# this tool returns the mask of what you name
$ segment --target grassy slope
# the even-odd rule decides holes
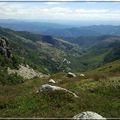
[[[93,73],[111,73],[109,74],[114,73],[119,73],[120,71],[120,60],[117,60],[106,64],[105,65],[98,68],[90,72]]]
[[[11,86],[5,85],[7,86],[1,86],[0,84],[0,116],[3,117],[72,117],[77,114],[84,111],[94,111],[108,118],[109,117],[119,117],[120,113],[120,104],[119,100],[120,100],[119,94],[120,88],[120,76],[113,77],[105,79],[102,78],[101,80],[96,80],[92,77],[87,76],[86,78],[81,78],[78,73],[78,77],[74,78],[67,78],[65,73],[61,73],[50,76],[57,81],[62,80],[62,81],[57,83],[57,85],[68,89],[74,92],[78,95],[79,95],[79,98],[74,98],[71,96],[62,92],[57,92],[45,94],[39,93],[41,94],[36,94],[36,91],[42,84],[47,83],[48,79],[38,79],[38,78],[31,80],[29,80],[22,84]]]

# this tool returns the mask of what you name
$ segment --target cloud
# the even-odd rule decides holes
[[[120,20],[120,10],[101,9],[93,9],[85,8],[87,9],[80,8],[76,8],[72,9],[72,7],[68,7],[51,6],[53,7],[49,6],[49,7],[44,5],[42,6],[36,4],[33,8],[33,5],[31,4],[17,3],[11,4],[13,3],[0,3],[0,18],[7,19],[28,19],[45,20],[43,19],[52,20]]]
[[[94,1],[96,2],[98,1],[99,2],[99,1],[108,1],[109,2],[109,1],[113,1],[114,2],[114,1],[116,2],[116,1],[120,1],[120,0],[5,0],[5,1],[32,1],[33,3],[34,1],[44,1],[44,2],[47,2],[48,4],[54,4],[54,2],[57,3],[57,1],[59,2],[67,2],[67,1],[73,1],[74,2],[74,1],[85,1],[85,2]],[[4,1],[4,0],[0,0],[0,1]],[[48,2],[49,2],[49,3]],[[51,3],[50,3],[51,2]]]

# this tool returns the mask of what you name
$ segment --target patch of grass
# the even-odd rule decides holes
[[[0,85],[0,117],[39,117],[49,118],[47,117],[54,118],[71,118],[75,115],[81,112],[88,111],[94,111],[107,118],[114,117],[119,117],[120,113],[119,90],[119,85],[118,83],[120,82],[119,77],[114,77],[107,79],[102,80],[102,79],[97,81],[91,78],[84,79],[79,77],[69,79],[64,73],[64,77],[62,76],[63,74],[59,74],[53,75],[52,78],[57,81],[59,79],[60,79],[65,82],[62,83],[62,84],[58,82],[57,85],[76,93],[79,97],[80,98],[75,98],[69,94],[68,94],[64,92],[54,92],[42,93],[36,94],[36,92],[42,84],[48,83],[48,79],[43,78],[39,79],[40,78],[34,78],[36,79],[26,81],[22,84],[14,85],[15,86],[6,85],[4,86]]]
[[[19,76],[16,74],[12,74],[10,75],[8,74],[6,69],[2,69],[0,72],[0,84],[5,85],[10,84],[8,85],[13,85],[23,83],[24,82],[23,78]]]
[[[116,98],[120,98],[119,96],[120,92],[119,94],[120,90],[120,77],[115,77],[109,80],[100,81],[99,85],[98,86],[94,91],[95,92],[102,95]]]
[[[91,73],[111,73],[109,74],[113,73],[111,74],[120,73],[120,60],[116,60],[116,61],[109,63],[105,65],[90,72]]]

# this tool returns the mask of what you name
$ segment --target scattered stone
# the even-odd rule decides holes
[[[82,77],[86,77],[84,76],[86,75],[81,73],[80,76]]]
[[[71,62],[65,58],[63,59],[63,63],[70,64]]]
[[[64,91],[71,94],[75,97],[77,98],[78,96],[74,93],[64,88],[62,88],[60,87],[47,84],[43,84],[45,85],[42,85],[38,91],[35,93],[43,92],[56,91]]]
[[[73,119],[78,119],[76,120],[80,119],[84,120],[82,119],[90,119],[88,120],[93,119],[103,119],[101,120],[105,119],[103,120],[107,119],[103,117],[97,113],[89,111],[85,111],[87,112],[83,112],[74,116]]]
[[[76,75],[74,73],[70,72],[68,72],[67,76],[70,77],[76,77]]]
[[[56,83],[52,78],[51,80],[50,78],[49,83],[51,83],[55,84]]]

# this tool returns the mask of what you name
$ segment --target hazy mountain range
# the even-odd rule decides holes
[[[34,66],[37,66],[37,68],[45,72],[45,71],[49,73],[56,72],[54,73],[59,72],[65,69],[75,71],[84,71],[96,68],[108,62],[110,62],[119,59],[120,57],[119,53],[120,49],[120,39],[119,35],[120,31],[120,26],[93,26],[74,28],[70,28],[70,27],[57,24],[50,23],[32,22],[24,22],[16,21],[10,20],[12,21],[1,21],[0,24],[2,26],[0,29],[0,35],[2,36],[6,36],[9,40],[12,47],[13,51],[17,55],[19,51],[19,56],[17,57],[22,57],[26,61]],[[70,65],[63,64],[64,59],[66,59],[70,61]],[[10,28],[10,29],[6,29],[2,27]]]
[[[46,35],[50,35],[60,37],[72,37],[74,38],[82,36],[91,36],[108,35],[120,35],[120,26],[106,25],[97,25],[85,26],[81,26],[75,27],[72,25],[59,24],[55,23],[43,22],[33,22],[27,21],[29,22],[25,21],[11,20],[6,20],[0,19],[0,25],[3,27],[10,28],[14,30],[21,31],[27,31],[36,33]]]

